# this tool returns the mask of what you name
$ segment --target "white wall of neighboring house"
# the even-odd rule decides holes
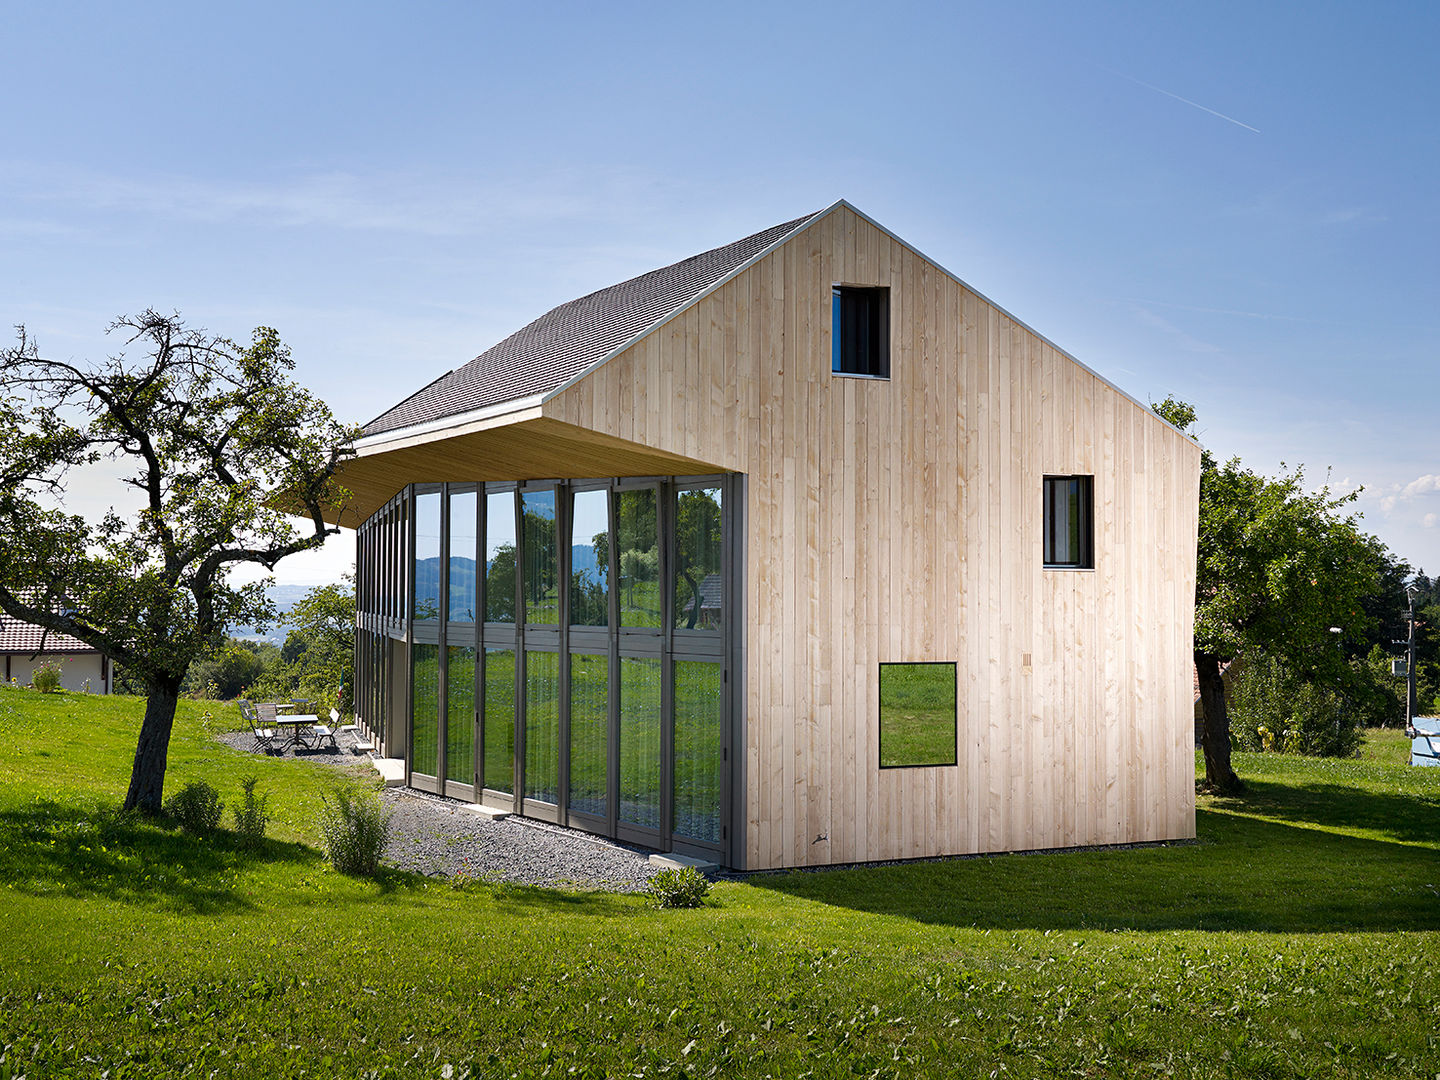
[[[53,663],[61,669],[61,685],[64,689],[77,692],[84,691],[89,680],[89,692],[103,694],[110,693],[109,680],[103,677],[102,670],[108,672],[110,667],[98,653],[83,654],[42,654],[33,657],[28,654],[9,654],[4,658],[8,669],[8,677],[23,686],[31,683],[34,671],[48,661]]]

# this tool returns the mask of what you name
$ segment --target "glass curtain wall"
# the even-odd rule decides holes
[[[357,558],[361,611],[357,655],[357,695],[376,716],[384,711],[386,627],[409,637],[399,678],[408,681],[408,718],[411,783],[463,797],[496,800],[519,811],[644,843],[723,852],[727,835],[727,636],[726,485],[715,479],[505,484],[439,484],[414,486],[362,526]]]

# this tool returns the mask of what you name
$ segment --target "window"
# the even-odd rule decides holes
[[[879,664],[880,768],[956,765],[957,759],[956,663],[951,662],[921,662],[917,663],[883,663]]]
[[[1048,568],[1093,568],[1092,515],[1093,476],[1046,476],[1044,480],[1043,533],[1043,565]]]
[[[832,316],[832,369],[833,373],[889,378],[889,290],[885,288],[863,288],[836,285],[833,289]]]

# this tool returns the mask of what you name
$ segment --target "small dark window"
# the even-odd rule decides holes
[[[889,378],[889,290],[885,288],[868,288],[835,286],[833,290],[832,327],[832,372],[885,378]]]
[[[1043,526],[1044,530],[1043,559],[1044,566],[1062,568],[1093,568],[1092,511],[1093,477],[1089,476],[1044,477]]]
[[[883,663],[879,664],[880,768],[956,765],[957,758],[956,664],[952,662],[919,662],[915,663]]]

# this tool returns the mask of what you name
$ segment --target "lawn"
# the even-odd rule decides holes
[[[1250,793],[1242,799],[1201,799],[1197,843],[1128,850],[982,858],[825,872],[769,875],[718,884],[702,911],[655,911],[637,897],[431,881],[396,873],[361,882],[330,872],[316,851],[315,812],[331,773],[307,761],[254,759],[206,738],[202,703],[186,703],[175,732],[168,788],[203,777],[234,800],[243,774],[256,772],[280,813],[271,843],[257,853],[118,818],[141,702],[0,690],[0,1076],[134,1076],[1001,1076],[1434,1077],[1440,1070],[1440,857],[1440,770],[1410,770],[1394,735],[1371,738],[1361,759],[1333,763],[1237,754]]]

